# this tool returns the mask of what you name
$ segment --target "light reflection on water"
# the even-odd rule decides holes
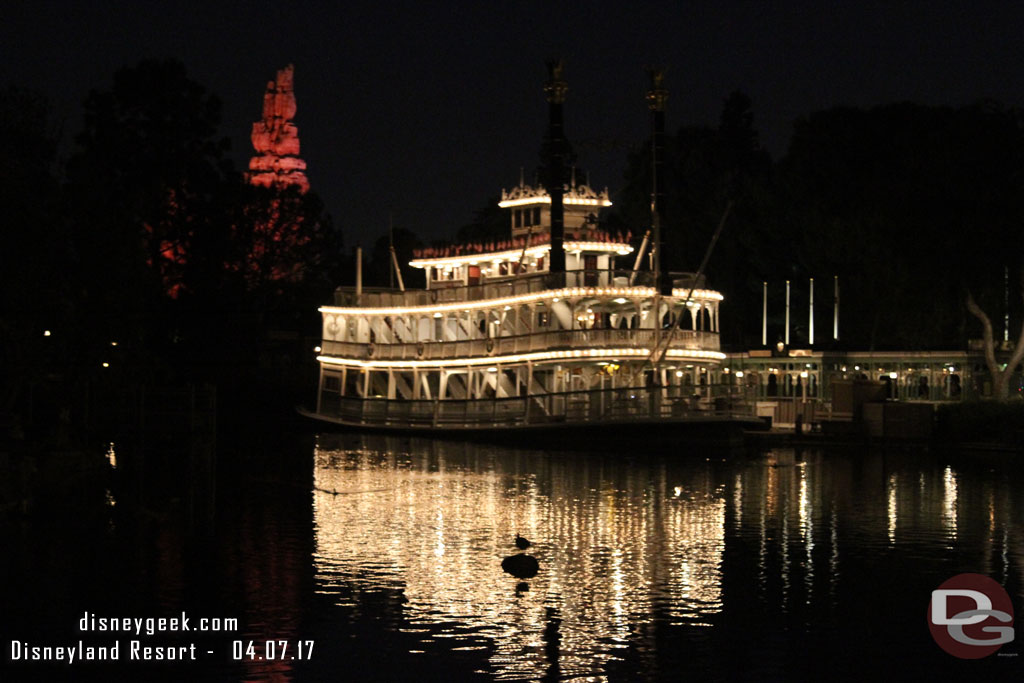
[[[567,678],[600,674],[603,663],[628,644],[635,624],[646,620],[659,602],[672,620],[705,625],[721,608],[720,564],[724,543],[725,502],[721,490],[701,471],[670,479],[665,471],[610,471],[578,460],[489,458],[474,460],[447,453],[444,446],[429,454],[384,453],[370,449],[347,451],[322,447],[317,450],[315,481],[316,570],[321,583],[354,582],[369,589],[382,585],[404,588],[406,620],[412,629],[425,626],[424,643],[446,638],[463,647],[481,647],[484,640],[498,644],[490,661],[498,679],[540,676],[551,663],[544,644],[551,639],[552,614],[558,614],[560,672]],[[511,540],[519,532],[535,543],[529,552],[539,559],[542,570],[525,591],[516,591],[518,581],[500,571],[500,560],[515,551]],[[544,466],[543,478],[533,472],[532,464]]]
[[[929,638],[924,616],[932,589],[962,571],[983,573],[1006,587],[1020,615],[1024,566],[1024,475],[1016,462],[911,452],[777,450],[762,454],[680,453],[672,455],[576,454],[438,442],[372,438],[289,438],[252,446],[226,472],[214,519],[191,529],[183,503],[133,502],[132,489],[101,478],[82,490],[91,494],[74,517],[57,499],[3,536],[8,549],[0,631],[41,644],[78,640],[75,624],[83,611],[142,616],[193,614],[239,617],[240,630],[207,639],[217,655],[191,668],[23,668],[30,680],[362,681],[489,680],[825,680],[1019,678],[1020,658],[952,661]],[[531,539],[542,570],[525,591],[499,568],[518,532]],[[315,640],[312,661],[232,658],[231,645],[237,638],[262,654],[267,640]],[[118,472],[128,472],[131,458],[118,452]]]
[[[735,627],[737,622],[767,620],[773,632],[794,623],[810,631],[862,627],[843,616],[871,599],[884,611],[887,598],[874,591],[873,572],[887,570],[888,590],[901,592],[887,606],[914,599],[910,586],[922,594],[960,570],[989,573],[998,581],[1020,586],[1022,538],[1011,520],[1019,517],[1020,506],[1007,482],[994,475],[971,474],[972,500],[966,500],[961,475],[953,468],[861,455],[839,457],[779,450],[765,456],[633,458],[545,453],[428,441],[364,440],[352,445],[322,438],[315,452],[314,495],[315,573],[319,592],[348,596],[338,605],[359,611],[359,594],[390,587],[405,596],[396,628],[416,639],[415,653],[440,649],[483,652],[494,679],[606,680],[608,668],[631,651],[672,662],[676,654],[658,652],[658,634],[669,628],[683,628],[691,640]],[[499,568],[502,557],[513,553],[516,532],[531,539],[542,570],[525,591]],[[915,625],[922,620],[916,607],[895,620]]]

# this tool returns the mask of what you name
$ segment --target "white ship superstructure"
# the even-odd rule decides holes
[[[549,164],[546,185],[519,184],[503,194],[499,205],[508,216],[509,238],[494,242],[461,244],[423,249],[409,265],[423,271],[426,288],[414,291],[363,291],[361,287],[337,290],[333,304],[320,308],[323,323],[317,417],[344,424],[388,428],[504,429],[646,421],[691,421],[735,418],[739,402],[719,345],[719,309],[723,297],[692,274],[663,274],[639,267],[656,260],[637,257],[629,235],[609,234],[599,228],[598,213],[611,204],[607,190],[597,191],[562,172],[559,159]],[[560,132],[559,74],[555,73],[547,89],[553,117],[548,147],[557,150]]]

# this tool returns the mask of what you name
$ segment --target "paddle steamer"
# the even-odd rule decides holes
[[[578,182],[566,162],[567,148],[562,131],[562,106],[567,88],[556,66],[545,88],[550,109],[543,183],[532,185],[523,182],[503,193],[499,206],[508,215],[509,238],[496,242],[452,245],[421,250],[409,265],[424,272],[425,289],[372,291],[360,287],[337,289],[332,305],[321,306],[323,330],[319,360],[320,372],[315,418],[341,424],[371,429],[479,431],[583,428],[591,432],[624,424],[689,425],[754,421],[739,385],[724,366],[719,339],[719,309],[724,296],[706,286],[700,274],[663,272],[658,265],[658,213],[652,211],[654,226],[636,250],[629,235],[611,234],[599,228],[598,212],[611,205],[608,193]],[[658,80],[647,97],[656,120],[663,127],[664,96]]]

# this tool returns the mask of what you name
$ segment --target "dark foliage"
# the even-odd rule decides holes
[[[60,276],[72,267],[72,255],[68,243],[67,224],[60,212],[60,191],[55,168],[59,133],[48,102],[41,95],[22,89],[10,88],[0,93],[0,137],[5,141],[0,150],[0,211],[3,215],[3,246],[0,250],[0,416],[8,412],[36,378],[47,372],[57,372],[74,350],[73,340],[68,336],[69,322],[73,319],[76,293],[68,280]]]
[[[750,99],[741,93],[734,93],[725,100],[720,127],[689,126],[666,138],[667,155],[662,208],[663,269],[689,273],[698,269],[713,234],[730,202],[734,203],[726,227],[706,270],[710,282],[728,296],[722,313],[727,342],[752,344],[754,329],[748,322],[759,315],[759,295],[762,278],[778,263],[784,251],[784,239],[775,228],[772,161],[760,147],[754,127]],[[642,235],[650,221],[651,154],[648,145],[629,159],[623,191],[615,197],[616,206],[606,220],[610,229]]]
[[[10,367],[21,367],[35,382],[55,368],[54,361],[13,362],[35,348],[57,348],[68,369],[65,386],[118,375],[136,382],[213,381],[264,355],[266,337],[283,329],[295,337],[317,330],[316,307],[328,299],[335,280],[340,278],[341,239],[316,194],[253,188],[226,162],[227,139],[219,135],[220,101],[188,77],[182,64],[172,61],[147,61],[116,72],[111,89],[92,91],[86,99],[84,124],[60,185],[55,167],[56,138],[45,101],[21,91],[6,92],[0,107],[4,138],[11,141],[0,158],[2,209],[15,223],[35,228],[19,231],[2,251],[6,287],[0,335],[15,329],[25,340],[3,339]],[[4,378],[5,404],[25,393],[12,378]]]
[[[987,102],[959,109],[899,104],[864,110],[839,107],[797,120],[788,153],[775,165],[758,145],[749,98],[736,92],[725,101],[719,127],[684,127],[668,140],[667,185],[663,207],[664,258],[670,270],[695,270],[729,201],[734,208],[707,271],[711,284],[726,295],[723,317],[724,341],[734,349],[760,346],[762,282],[769,282],[769,345],[783,337],[785,280],[792,281],[791,345],[808,343],[809,278],[815,278],[816,345],[830,344],[834,275],[841,285],[841,345],[852,348],[959,348],[980,332],[964,311],[965,292],[976,291],[980,304],[1001,320],[1006,297],[1012,319],[1020,321],[1019,274],[1024,236],[1021,185],[1024,173],[1024,135],[1020,112]],[[631,156],[623,189],[607,222],[618,229],[650,225],[650,154],[647,150]]]
[[[488,200],[487,205],[475,212],[473,221],[459,229],[455,236],[456,243],[482,242],[489,242],[508,238],[511,230],[509,213],[498,206],[498,199],[493,197]]]
[[[74,275],[82,293],[83,313],[89,320],[83,331],[97,347],[116,339],[139,356],[140,366],[154,367],[144,359],[164,360],[179,333],[181,312],[172,303],[190,289],[189,275],[210,267],[199,262],[223,246],[226,236],[223,194],[225,185],[236,180],[224,158],[229,142],[217,134],[220,118],[220,101],[188,77],[182,64],[172,61],[148,61],[116,72],[111,90],[90,92],[85,104],[85,121],[75,154],[69,159],[65,195],[78,267]]]
[[[1019,189],[1024,169],[1024,141],[1018,112],[987,104],[955,109],[898,104],[868,110],[834,109],[797,121],[789,152],[780,164],[781,195],[787,222],[795,231],[794,250],[803,273],[839,276],[843,284],[844,326],[851,342],[867,348],[926,348],[960,346],[978,331],[967,324],[963,303],[968,287],[982,293],[982,306],[1002,312],[1004,266],[1016,270],[1020,264],[1022,206]]]
[[[398,288],[398,282],[394,275],[390,248],[393,243],[397,259],[405,287],[421,288],[425,285],[423,271],[409,266],[409,262],[414,258],[413,251],[424,246],[421,240],[414,232],[402,227],[394,227],[390,234],[379,237],[368,254],[364,249],[364,263],[363,274],[365,287],[389,287]]]
[[[8,142],[0,153],[0,199],[8,234],[0,258],[4,280],[0,329],[6,407],[39,376],[62,363],[69,377],[97,374],[116,340],[119,362],[140,379],[153,375],[212,377],[235,363],[255,363],[268,329],[316,334],[316,307],[329,299],[332,286],[354,282],[353,257],[342,258],[342,241],[316,194],[253,188],[226,162],[227,140],[219,135],[220,103],[175,62],[147,61],[116,73],[111,89],[91,92],[85,104],[85,124],[61,185],[55,152],[59,135],[45,100],[25,91],[7,90],[0,101],[0,131]],[[695,271],[728,204],[733,210],[706,272],[711,285],[726,294],[722,323],[725,344],[738,349],[760,345],[761,283],[770,282],[769,345],[782,336],[784,281],[793,281],[793,345],[807,343],[807,281],[815,277],[819,330],[830,331],[833,275],[842,283],[842,345],[854,348],[957,348],[980,332],[962,306],[968,290],[995,321],[1008,312],[1016,327],[1020,322],[1024,141],[1021,112],[987,102],[958,109],[899,104],[865,110],[838,107],[797,120],[789,151],[775,164],[760,147],[750,98],[735,92],[725,100],[718,126],[686,126],[668,137],[663,201],[664,267],[672,271]],[[647,146],[630,156],[623,186],[602,227],[641,236],[650,222],[650,154]],[[509,236],[508,217],[492,198],[455,237],[459,242],[485,242]],[[392,286],[390,240],[385,235],[363,254],[366,286]],[[423,286],[423,272],[407,266],[422,241],[401,226],[392,235],[407,288]],[[830,335],[818,332],[818,346]]]

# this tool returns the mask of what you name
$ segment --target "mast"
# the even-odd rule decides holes
[[[652,231],[652,268],[654,272],[655,286],[659,291],[666,289],[662,269],[666,265],[662,259],[663,247],[660,212],[663,204],[663,187],[665,171],[665,114],[668,92],[664,87],[664,73],[662,69],[652,68],[648,70],[651,82],[646,98],[651,114],[651,146],[652,168],[651,199],[650,207]],[[670,292],[672,284],[668,283],[666,293]]]
[[[546,190],[551,198],[550,213],[551,224],[550,235],[549,269],[551,273],[564,273],[566,269],[566,259],[564,247],[564,198],[566,151],[563,121],[563,107],[568,88],[567,83],[563,77],[564,66],[561,60],[551,60],[547,64],[549,79],[544,88],[549,107],[549,123],[546,143],[545,176]]]
[[[671,294],[671,285],[670,278],[663,278],[662,267],[662,243],[659,196],[661,192],[661,179],[664,174],[664,135],[665,109],[668,92],[663,88],[664,72],[660,69],[651,68],[648,72],[650,77],[650,88],[647,93],[646,98],[651,114],[651,145],[652,167],[651,199],[652,265],[654,276],[653,320],[654,326],[653,363],[654,385],[660,385],[659,351],[661,344],[661,294],[664,288],[666,294]]]

